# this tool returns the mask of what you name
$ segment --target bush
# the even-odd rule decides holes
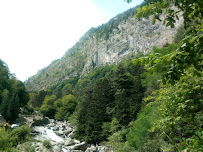
[[[20,143],[22,143],[29,140],[30,136],[30,129],[27,125],[23,125],[25,126],[22,126],[18,128],[11,130],[7,129],[3,127],[0,127],[0,151],[13,152],[13,147],[17,146]]]
[[[0,151],[8,150],[9,151],[8,149],[11,149],[15,142],[14,143],[15,139],[16,138],[18,137],[16,136],[12,137],[9,131],[4,128],[5,127],[0,127]]]
[[[24,125],[20,127],[12,130],[11,132],[11,136],[14,137],[15,137],[15,145],[14,143],[15,147],[18,143],[22,143],[29,140],[30,138],[30,133],[31,129],[27,126],[29,125]]]
[[[75,110],[75,109],[77,105],[77,101],[76,99],[73,95],[69,94],[71,95],[67,95],[62,98],[60,107],[55,107],[57,108],[56,111],[57,111],[55,115],[55,119],[60,120],[68,120],[68,119]]]
[[[17,148],[12,151],[14,152],[35,152],[35,148],[37,148],[31,144],[33,143],[27,142],[26,142],[22,144],[17,146]]]
[[[108,142],[104,143],[107,145],[111,147],[112,147],[113,151],[116,152],[135,152],[135,149],[128,144],[128,142],[125,142],[125,138],[127,131],[126,129],[121,129],[120,131],[116,132],[108,138]]]
[[[146,142],[153,137],[151,131],[149,131],[158,118],[158,112],[157,105],[155,104],[152,105],[148,104],[142,109],[138,115],[138,117],[136,121],[134,123],[133,127],[131,127],[131,131],[127,134],[127,141],[129,142],[130,146],[134,147],[137,151],[138,150],[143,147]]]
[[[43,141],[43,146],[47,148],[48,149],[52,148],[51,147],[50,141],[46,140]]]

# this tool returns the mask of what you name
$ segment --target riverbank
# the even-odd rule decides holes
[[[31,132],[32,138],[32,144],[35,148],[35,152],[42,152],[40,151],[47,152],[113,152],[110,150],[105,146],[101,146],[90,145],[86,143],[83,141],[76,140],[73,136],[75,129],[76,128],[72,127],[68,121],[64,122],[51,119],[40,116],[29,115],[25,116],[26,115],[22,116],[21,116],[19,120],[17,121],[19,125],[26,124],[28,124],[32,130]]]

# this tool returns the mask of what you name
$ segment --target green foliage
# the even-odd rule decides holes
[[[73,94],[74,88],[78,80],[78,77],[72,77],[67,80],[65,80],[60,83],[49,88],[52,95],[53,94],[57,96],[57,98],[61,98],[66,95],[71,94]]]
[[[113,84],[115,92],[114,96],[115,98],[114,105],[115,103],[115,109],[112,116],[116,117],[120,124],[124,125],[128,125],[129,121],[130,122],[137,117],[136,116],[140,109],[143,95],[144,95],[144,89],[141,84],[141,74],[143,70],[141,66],[134,66],[131,62],[127,63],[127,62],[123,64],[119,64],[115,72],[115,75],[113,80]],[[127,69],[125,68],[125,64],[127,65]]]
[[[18,80],[10,74],[8,68],[5,63],[1,60],[0,61],[0,112],[4,118],[8,121],[13,121],[17,118],[20,111],[20,107],[22,107],[27,104],[27,103],[29,99],[28,93],[26,91],[24,84],[20,81]]]
[[[25,125],[26,126],[22,126],[18,128],[11,130],[3,128],[5,127],[0,127],[0,151],[6,151],[10,152],[10,151],[12,152],[13,151],[13,147],[19,145],[17,144],[22,143],[29,140],[30,138],[30,129],[29,127]]]
[[[45,116],[52,118],[54,118],[55,113],[56,109],[54,107],[54,102],[56,101],[57,97],[54,95],[50,95],[52,96],[47,95],[44,100],[42,106],[40,108],[40,112]]]
[[[77,101],[75,97],[72,95],[67,95],[62,98],[59,98],[57,99],[56,95],[46,95],[46,97],[45,97],[41,107],[39,109],[41,113],[45,116],[52,118],[54,118],[58,120],[68,120],[68,119],[73,112],[74,112],[77,105]]]
[[[15,143],[14,142],[16,137],[12,137],[11,135],[5,128],[1,127],[0,128],[0,151],[7,150],[7,149],[11,149],[12,147]]]
[[[68,120],[68,119],[73,112],[74,112],[77,105],[77,101],[75,97],[72,95],[68,95],[64,96],[60,102],[62,103],[58,103],[56,107],[56,110],[55,119],[60,120]],[[56,106],[56,103],[55,104]]]
[[[153,131],[160,133],[165,141],[171,143],[175,149],[171,151],[175,151],[187,149],[187,151],[202,151],[202,135],[200,131],[202,128],[202,92],[201,94],[202,86],[202,48],[203,44],[202,35],[202,8],[203,2],[194,0],[188,1],[183,0],[177,1],[172,1],[168,0],[164,1],[158,0],[157,1],[151,0],[146,0],[147,4],[141,8],[138,9],[137,18],[146,17],[152,14],[154,15],[154,20],[160,20],[159,16],[161,13],[165,13],[164,23],[168,26],[174,27],[175,19],[179,19],[178,14],[181,10],[183,12],[184,24],[185,28],[190,27],[184,37],[183,35],[184,31],[183,27],[180,28],[176,36],[175,42],[179,44],[176,50],[161,55],[154,52],[146,57],[133,62],[136,64],[140,63],[145,64],[145,68],[151,72],[165,73],[163,76],[162,81],[165,86],[158,91],[156,102],[162,104],[158,107],[162,117],[154,124]],[[157,140],[153,140],[147,139],[145,145],[141,146],[141,151],[159,151],[157,150],[148,149],[157,144]],[[137,135],[129,137],[130,142],[136,146],[136,142],[132,141],[133,137],[144,137]],[[169,7],[171,4],[176,6],[177,10],[172,7]],[[196,24],[190,24],[192,19]],[[145,81],[142,81],[147,85],[149,84]],[[131,0],[127,1],[131,3]]]
[[[137,12],[137,8],[143,5],[143,4],[140,5],[130,9],[123,13],[118,15],[110,20],[108,23],[104,24],[103,24],[100,26],[96,28],[91,28],[87,33],[91,36],[96,36],[97,39],[104,38],[106,40],[108,40],[110,35],[113,31],[113,29],[118,29],[118,27],[119,23],[126,20],[130,17],[134,16]]]
[[[187,139],[184,139],[186,140],[182,142],[183,148],[181,149],[186,149],[186,147],[188,152],[203,151],[203,132],[201,129],[200,131],[196,131],[192,137]]]
[[[25,142],[25,143],[18,145],[17,148],[13,149],[13,152],[24,152],[22,151],[27,152],[35,152],[35,150],[36,146],[33,146],[31,142]]]
[[[75,123],[77,127],[76,133],[76,137],[86,141],[89,143],[98,143],[103,140],[106,140],[109,135],[114,133],[120,129],[123,125],[128,125],[128,123],[135,119],[137,114],[140,109],[143,95],[144,93],[144,89],[141,84],[141,74],[143,71],[142,66],[134,66],[132,62],[128,61],[124,61],[118,66],[104,66],[97,69],[92,72],[88,75],[78,81],[75,90],[75,94],[79,101],[76,112],[71,116],[71,121]]]
[[[155,122],[159,119],[159,115],[158,106],[157,104],[148,104],[139,112],[138,117],[131,128],[130,127],[131,131],[127,134],[127,140],[130,146],[134,147],[137,150],[139,150],[144,147],[144,146],[147,142],[147,141],[155,139],[152,137],[154,136],[150,131],[151,128]]]
[[[8,89],[9,84],[8,80],[9,82],[9,79],[10,73],[8,68],[6,64],[7,63],[4,63],[0,58],[0,91],[3,91],[4,89]],[[1,104],[1,99],[0,102]]]
[[[16,143],[22,143],[29,140],[30,139],[30,135],[31,129],[28,127],[30,126],[24,125],[22,126],[21,126],[18,128],[12,130],[11,133],[12,136],[17,136],[16,141]]]
[[[196,21],[199,25],[202,21],[202,19],[203,17],[201,12],[203,11],[202,6],[203,6],[203,2],[198,0],[189,0],[191,1],[183,0],[164,0],[166,1],[159,0],[153,1],[155,0],[146,0],[147,5],[144,6],[137,9],[138,11],[135,17],[140,19],[140,18],[144,17],[148,17],[151,15],[155,16],[154,17],[154,23],[156,19],[161,21],[160,16],[160,14],[164,14],[166,15],[163,21],[165,24],[166,22],[166,26],[171,26],[173,29],[176,18],[177,19],[179,19],[178,14],[181,10],[183,13],[184,23],[185,27],[188,27],[192,21]],[[174,9],[173,7],[169,7],[173,5],[178,9]],[[128,1],[129,2],[132,0]]]
[[[30,97],[29,104],[30,106],[36,108],[36,107],[40,107],[42,105],[42,101],[43,102],[45,97],[48,93],[44,90],[41,90],[35,93],[30,93]]]
[[[127,131],[126,129],[122,128],[122,129],[114,133],[110,136],[108,137],[108,141],[104,143],[109,146],[114,150],[112,151],[119,152],[135,152],[135,149],[133,147],[129,146],[128,142],[125,142],[125,138]]]
[[[108,79],[100,79],[95,82],[95,83],[90,85],[85,91],[85,95],[83,99],[84,99],[79,105],[78,122],[76,133],[76,135],[84,140],[89,143],[95,143],[93,144],[99,143],[104,140],[104,136],[102,136],[102,126],[103,122],[108,122],[110,119],[107,113],[106,112],[106,108],[111,102],[113,95],[112,97],[111,88]]]
[[[160,107],[159,106],[162,117],[162,119],[155,124],[154,129],[160,131],[162,135],[167,137],[169,142],[173,145],[175,146],[175,148],[179,147],[185,137],[187,139],[191,137],[194,137],[196,133],[199,129],[201,129],[203,121],[202,112],[203,107],[202,84],[202,77],[193,77],[192,72],[193,69],[189,69],[191,70],[187,71],[187,75],[182,77],[181,78],[175,85],[170,85],[166,86],[159,90],[159,94],[157,98],[157,102],[162,102],[161,106]],[[198,139],[201,140],[201,138]]]
[[[43,142],[43,146],[47,148],[48,149],[52,148],[51,147],[50,141],[48,140],[44,140]]]
[[[164,83],[168,82],[173,84],[180,79],[181,76],[186,74],[185,71],[192,66],[193,67],[194,67],[193,73],[194,77],[195,75],[199,76],[202,66],[202,60],[203,56],[201,52],[202,45],[202,41],[203,37],[202,34],[196,34],[196,36],[192,35],[182,40],[178,46],[177,50],[175,50],[172,52],[166,55],[160,57],[159,54],[153,53],[151,54],[147,57],[139,59],[140,60],[135,60],[134,63],[136,64],[139,62],[144,63],[147,65],[145,66],[148,70],[153,71],[160,72],[167,71],[163,76],[163,83]]]
[[[93,80],[93,81],[100,78],[105,77],[105,75],[107,75],[112,69],[115,65],[112,65],[108,66],[102,66],[97,68],[90,73],[84,78],[88,79]]]
[[[121,125],[120,125],[118,120],[116,118],[112,118],[112,121],[110,122],[104,122],[102,126],[103,137],[104,135],[106,138],[115,133],[121,129]]]
[[[186,28],[185,30],[184,25],[181,25],[178,29],[174,39],[174,42],[178,44],[184,37],[185,32],[186,34]]]

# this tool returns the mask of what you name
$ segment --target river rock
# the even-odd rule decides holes
[[[53,148],[53,151],[56,152],[62,152],[62,147],[57,145],[56,144]]]
[[[75,144],[71,138],[66,138],[65,142],[64,140],[64,145],[67,146],[71,146]]]
[[[67,136],[74,130],[71,128],[67,128],[65,132],[65,135]]]
[[[32,126],[43,126],[49,123],[49,119],[45,117],[41,118],[34,118],[33,121]]]
[[[92,147],[88,147],[85,152],[97,152],[97,147],[93,145],[90,146]]]
[[[64,134],[64,132],[60,130],[58,131],[54,131],[55,134],[59,136],[63,136]]]
[[[54,131],[59,131],[59,126],[55,126],[51,129]]]
[[[72,134],[75,132],[70,132],[72,133],[68,134],[68,138],[69,137],[73,138],[74,135]]]
[[[79,150],[84,151],[87,149],[87,144],[85,142],[81,142],[83,143],[76,144],[72,146],[71,145],[71,149],[75,150]]]
[[[81,142],[78,140],[73,140],[75,144],[79,144]]]

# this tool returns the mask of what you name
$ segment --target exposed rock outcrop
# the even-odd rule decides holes
[[[103,65],[107,65],[117,63],[127,56],[135,54],[139,52],[146,54],[151,50],[154,45],[160,47],[167,43],[171,43],[173,40],[178,27],[184,22],[181,16],[178,18],[180,18],[175,24],[175,28],[171,29],[170,27],[167,27],[160,22],[156,22],[156,24],[152,25],[152,17],[139,21],[132,16],[124,20],[119,21],[118,26],[112,27],[111,32],[103,31],[102,35],[108,34],[108,38],[104,36],[98,37],[98,33],[99,27],[92,34],[90,31],[85,34],[75,46],[68,50],[66,54],[60,59],[53,62],[47,67],[38,72],[36,75],[30,78],[26,82],[26,86],[28,90],[36,90],[43,89],[50,86],[54,85],[65,79],[67,79],[72,76],[82,75],[87,73],[93,69]],[[112,22],[118,20],[116,16]]]

